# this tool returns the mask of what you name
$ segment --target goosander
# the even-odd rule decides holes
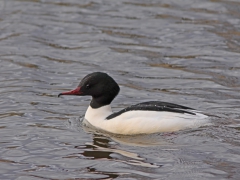
[[[118,112],[113,113],[110,104],[120,91],[120,88],[113,78],[107,74],[102,72],[96,72],[89,74],[83,78],[77,88],[71,91],[59,93],[58,97],[64,95],[88,96],[92,96],[92,99],[88,108],[85,114],[85,120],[93,126],[98,129],[109,132],[109,133],[126,135],[147,134],[161,132],[171,132],[191,128],[196,128],[208,124],[209,120],[208,116],[202,114],[191,108],[184,106],[166,102],[154,101],[145,102],[130,106]]]

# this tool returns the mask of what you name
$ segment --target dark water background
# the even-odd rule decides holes
[[[207,180],[240,179],[240,52],[240,1],[234,0],[114,0],[0,0],[0,179],[35,180],[49,179],[53,180],[62,179],[72,180],[81,179],[116,179]],[[168,101],[192,107],[211,115],[214,125],[196,130],[181,131],[173,134],[157,134],[145,136],[121,137],[112,137],[95,133],[83,128],[79,120],[84,114],[89,103],[90,97],[75,98],[71,97],[57,98],[57,93],[75,88],[83,76],[94,71],[103,71],[109,73],[121,85],[121,92],[113,103],[113,110],[117,111],[131,104],[152,100]]]

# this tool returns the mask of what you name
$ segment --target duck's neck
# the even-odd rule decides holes
[[[94,108],[90,105],[87,110],[85,114],[85,119],[86,119],[91,123],[95,122],[96,121],[100,122],[100,120],[103,120],[111,114],[112,114],[112,110],[110,105],[108,105],[102,106],[98,108]]]
[[[90,104],[91,107],[95,109],[97,109],[107,105],[110,105],[113,100],[117,95],[119,93],[120,89],[118,85],[114,80],[113,82],[107,84],[109,85],[102,91],[104,92],[100,94],[102,95],[92,95],[92,100]]]
[[[115,97],[113,97],[109,95],[103,95],[105,96],[96,97],[92,97],[92,99],[90,103],[90,106],[94,109],[98,109],[104,106],[109,105],[110,105],[110,104],[114,98]]]

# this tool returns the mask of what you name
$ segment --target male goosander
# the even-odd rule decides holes
[[[110,105],[112,101],[117,95],[119,93],[120,89],[118,85],[114,80],[114,79],[107,74],[102,72],[96,72],[89,74],[83,78],[77,88],[71,91],[61,93],[57,96],[65,95],[92,96],[92,99],[88,108],[85,115],[85,120],[93,126],[101,130],[116,134],[128,135],[141,134],[147,134],[161,132],[171,132],[189,128],[196,128],[205,125],[209,122],[208,116],[202,114],[191,108],[171,103],[156,101],[145,102],[130,106],[118,112],[113,113]]]

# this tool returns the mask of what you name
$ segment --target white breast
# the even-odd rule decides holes
[[[108,120],[107,121],[106,117],[113,113],[112,112],[110,105],[108,105],[97,109],[93,109],[90,105],[85,115],[85,119],[92,125],[97,128],[116,134],[123,134],[127,135],[136,134],[147,134],[159,132],[169,132],[176,131],[188,128],[196,128],[200,126],[208,124],[209,120],[208,116],[199,113],[193,112],[197,115],[168,112],[160,111],[129,111],[122,114],[112,119]]]

